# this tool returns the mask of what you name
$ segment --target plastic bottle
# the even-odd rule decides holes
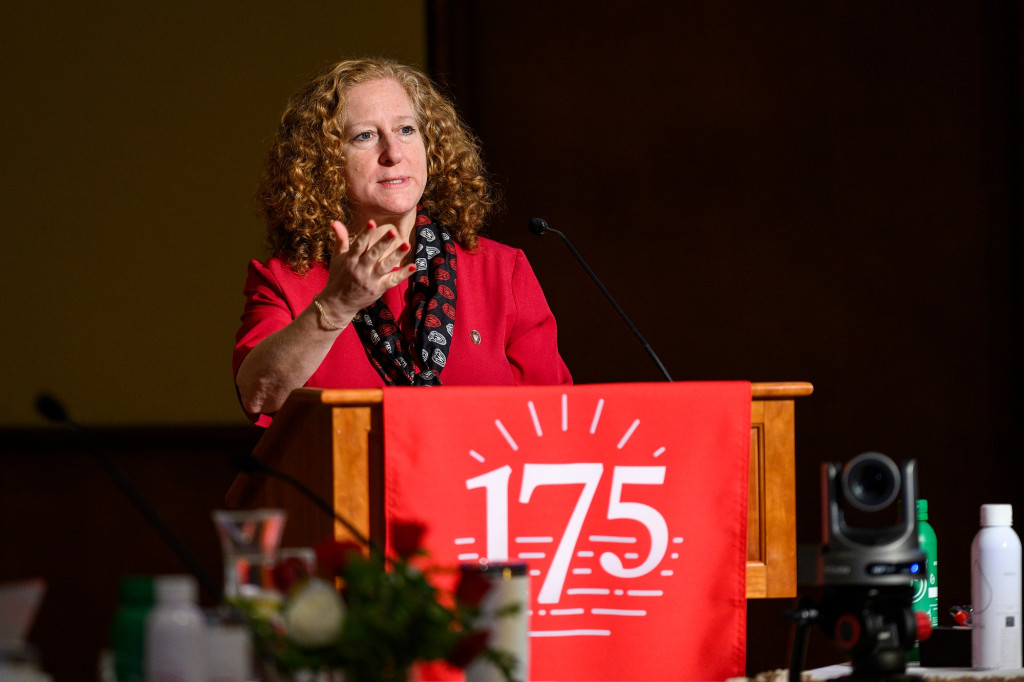
[[[113,621],[111,631],[111,645],[115,679],[119,682],[142,682],[144,678],[144,651],[147,617],[154,604],[154,582],[152,576],[126,576],[121,579],[119,586],[119,606]]]
[[[197,603],[198,585],[193,577],[186,575],[172,575],[156,577],[155,586],[156,602],[147,619],[145,662],[146,682],[205,682],[205,617]]]
[[[254,666],[253,647],[250,632],[242,615],[224,608],[206,612],[206,675],[208,682],[248,682],[254,679],[253,672]]]
[[[918,542],[920,549],[926,554],[926,580],[915,581],[915,592],[912,605],[912,610],[927,613],[933,628],[938,626],[937,540],[935,532],[928,520],[928,502],[924,499],[917,499],[916,504],[918,531]],[[908,660],[913,661],[919,660],[919,643],[915,642],[914,646],[908,653]]]
[[[1004,504],[982,504],[980,515],[981,528],[975,536],[971,549],[972,571],[972,661],[974,669],[1022,668],[1021,586],[1021,541],[1012,527],[1012,506]]]

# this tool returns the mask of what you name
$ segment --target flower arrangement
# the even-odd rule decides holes
[[[367,553],[357,543],[328,540],[316,547],[317,565],[315,574],[303,561],[293,557],[278,563],[272,573],[279,597],[243,600],[236,604],[249,619],[256,651],[277,676],[297,678],[301,674],[343,673],[347,681],[405,681],[413,664],[437,660],[462,669],[480,655],[490,659],[510,681],[516,657],[487,647],[488,632],[478,627],[479,606],[490,585],[485,576],[475,572],[462,573],[454,595],[442,595],[427,578],[439,569],[419,570],[409,561],[425,554],[420,546],[423,530],[419,524],[396,523],[391,526],[395,556],[388,557],[373,547]]]

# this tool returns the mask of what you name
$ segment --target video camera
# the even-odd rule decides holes
[[[798,610],[787,615],[798,625],[790,665],[790,680],[798,680],[806,645],[807,628],[816,623],[853,664],[853,673],[846,680],[915,680],[921,678],[906,675],[906,653],[917,639],[925,639],[931,628],[927,615],[913,612],[914,581],[926,578],[926,557],[918,546],[916,510],[917,489],[916,462],[910,459],[899,466],[881,452],[862,453],[844,466],[832,461],[822,465],[823,544],[818,566],[823,592],[817,605],[806,599]]]

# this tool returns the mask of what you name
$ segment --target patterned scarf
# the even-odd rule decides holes
[[[416,219],[417,244],[415,262],[417,269],[410,280],[412,315],[412,329],[408,338],[404,337],[390,308],[380,298],[354,318],[354,323],[370,362],[387,385],[442,385],[439,376],[445,365],[452,338],[456,299],[456,248],[445,228],[434,222],[420,209]]]

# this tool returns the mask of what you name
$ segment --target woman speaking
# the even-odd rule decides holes
[[[340,62],[311,81],[290,101],[274,139],[258,193],[273,256],[250,264],[245,289],[246,300],[233,358],[236,386],[244,411],[259,424],[266,425],[295,387],[362,388],[390,385],[498,385],[571,383],[571,377],[557,349],[556,323],[524,253],[478,235],[494,204],[475,141],[449,104],[420,71],[385,59],[362,59]]]

